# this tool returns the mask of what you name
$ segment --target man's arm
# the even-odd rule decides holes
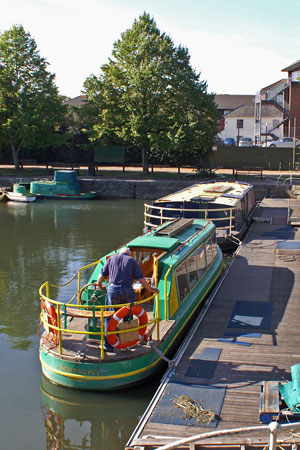
[[[159,293],[159,289],[153,286],[152,286],[148,283],[147,282],[144,277],[140,279],[138,279],[138,283],[139,281],[143,287],[147,290],[154,293]]]
[[[97,282],[97,284],[101,290],[106,291],[106,287],[102,285],[102,281],[103,282],[105,278],[101,273],[98,277]]]

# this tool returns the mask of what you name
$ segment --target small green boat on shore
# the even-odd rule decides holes
[[[139,264],[147,281],[156,285],[161,293],[148,296],[148,292],[138,282],[134,284],[136,299],[133,305],[127,304],[115,305],[116,311],[112,311],[105,304],[105,295],[96,285],[97,278],[107,259],[112,255],[120,251],[122,247],[110,253],[99,260],[80,269],[77,274],[78,282],[76,291],[70,300],[62,298],[54,299],[52,291],[58,288],[46,281],[39,289],[41,301],[41,322],[44,328],[40,343],[40,359],[43,372],[47,379],[59,385],[86,390],[108,390],[125,388],[142,382],[160,369],[165,362],[163,357],[170,357],[175,351],[194,316],[221,274],[223,267],[223,255],[216,242],[216,226],[211,222],[206,220],[181,218],[165,224],[125,244],[130,248]],[[113,352],[104,352],[104,338],[105,334],[114,347]],[[104,317],[110,318],[107,332],[104,331]],[[89,279],[88,284],[82,286],[81,279]],[[90,277],[84,275],[84,271],[92,271]],[[122,319],[128,316],[129,320],[124,323]]]

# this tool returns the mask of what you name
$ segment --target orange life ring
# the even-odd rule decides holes
[[[107,340],[110,345],[117,348],[126,348],[134,346],[138,341],[144,337],[146,330],[146,326],[142,327],[144,328],[139,329],[139,339],[132,341],[124,343],[120,343],[119,335],[115,334],[107,335]],[[110,320],[107,327],[107,331],[115,331],[121,319],[130,315],[130,306],[124,306],[115,313]],[[132,314],[138,317],[139,321],[139,326],[147,325],[148,321],[148,317],[146,312],[141,306],[137,305],[133,305],[131,309]]]
[[[48,335],[51,341],[53,341],[56,345],[58,342],[58,330],[51,327],[51,325],[55,327],[57,327],[58,326],[57,317],[56,311],[53,305],[48,302],[47,300],[41,299],[41,310],[46,314],[47,318],[47,322],[49,326],[49,330]]]

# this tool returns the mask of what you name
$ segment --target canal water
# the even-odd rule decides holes
[[[0,393],[0,450],[15,450],[24,448],[32,450],[93,449],[118,450],[123,448],[156,389],[160,376],[135,389],[110,393],[84,392],[63,388],[49,383],[42,375],[38,356],[39,340],[38,331],[40,306],[38,287],[46,281],[59,285],[65,284],[79,268],[95,261],[108,252],[140,234],[143,227],[143,200],[113,200],[71,201],[39,200],[30,204],[0,202]]]

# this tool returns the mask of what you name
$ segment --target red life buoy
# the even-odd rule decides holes
[[[56,345],[58,342],[58,330],[51,327],[51,325],[56,327],[58,326],[57,317],[56,311],[53,305],[48,302],[47,300],[41,299],[41,307],[42,313],[46,314],[47,322],[48,326],[49,324],[49,330],[45,330],[48,331],[48,336],[52,342],[53,341]]]
[[[139,339],[132,341],[124,343],[120,343],[119,335],[115,334],[108,335],[107,339],[110,345],[117,348],[126,348],[134,346],[139,340],[143,339],[146,331],[146,326],[142,327],[144,328],[139,329]],[[124,306],[116,312],[110,320],[107,327],[107,331],[115,331],[121,319],[130,315],[130,306]],[[141,306],[137,305],[133,305],[131,309],[132,314],[138,317],[139,321],[139,326],[146,325],[148,322],[148,317],[146,312]]]

